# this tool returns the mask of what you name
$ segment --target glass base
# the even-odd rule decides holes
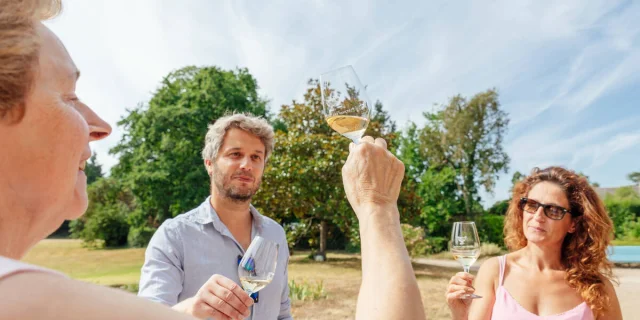
[[[460,299],[478,299],[483,297],[475,294],[467,294],[463,295]]]

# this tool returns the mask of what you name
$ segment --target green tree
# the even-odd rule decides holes
[[[126,244],[129,230],[128,216],[136,210],[137,206],[137,202],[133,194],[129,189],[116,179],[112,178],[102,178],[89,186],[88,191],[89,205],[86,213],[80,218],[70,222],[70,228],[72,237],[82,239],[85,245],[93,247],[99,245],[98,240],[102,240],[105,247],[117,247]]]
[[[446,241],[438,241],[439,238],[447,237],[450,230],[450,220],[465,209],[456,183],[457,175],[456,171],[450,167],[433,165],[429,166],[427,150],[421,138],[422,133],[415,123],[410,122],[398,139],[398,149],[397,154],[399,158],[405,165],[405,178],[403,182],[403,188],[399,202],[404,214],[408,219],[423,226],[427,236],[433,244],[432,252],[438,252],[442,250],[441,244],[446,244]],[[416,219],[412,219],[412,214],[417,215]],[[403,198],[407,200],[402,203]]]
[[[102,166],[102,165],[97,162],[96,157],[96,153],[93,153],[93,154],[87,163],[84,171],[87,177],[87,184],[89,185],[91,184],[100,178],[103,177]]]
[[[479,201],[478,193],[480,185],[488,192],[492,192],[500,172],[508,172],[509,158],[502,145],[509,121],[507,115],[500,107],[497,91],[492,89],[476,94],[470,100],[459,95],[452,97],[448,104],[443,106],[442,110],[435,112],[425,112],[427,123],[420,133],[420,140],[425,151],[426,160],[429,167],[438,168],[443,166],[450,167],[456,174],[456,184],[464,204],[464,212],[470,219]]]
[[[103,177],[102,165],[97,162],[96,158],[96,154],[94,153],[87,162],[84,171],[87,178],[87,185],[89,186],[99,179]],[[65,220],[59,228],[55,232],[50,235],[53,237],[63,237],[65,238],[71,235],[70,232],[70,220]]]
[[[613,220],[614,230],[616,238],[622,238],[635,228],[634,224],[640,215],[640,196],[636,190],[630,186],[617,188],[614,194],[609,194],[605,196],[604,203],[611,218]]]
[[[455,170],[450,167],[442,167],[438,168],[434,167],[427,170],[420,176],[417,193],[421,200],[421,206],[420,215],[422,224],[426,227],[427,233],[432,236],[447,236],[451,229],[450,220],[464,212],[464,202],[458,189],[456,179],[457,175]]]
[[[633,172],[629,174],[627,176],[629,180],[636,184],[640,184],[640,172]]]
[[[508,199],[495,202],[487,211],[487,214],[492,215],[499,215],[504,216],[507,211],[512,198],[511,196],[516,184],[526,178],[527,176],[518,171],[516,171],[512,176],[511,183],[512,181],[512,185],[509,192],[509,197]]]
[[[128,111],[128,115],[117,123],[126,131],[119,144],[109,151],[121,160],[112,170],[112,176],[124,182],[132,191],[139,200],[143,216],[133,219],[138,223],[144,223],[148,227],[156,227],[166,219],[187,211],[198,205],[209,193],[209,180],[200,155],[208,125],[230,111],[245,112],[260,116],[267,116],[266,101],[258,95],[258,86],[256,81],[246,68],[228,71],[215,67],[206,67],[200,68],[191,66],[172,72],[163,79],[160,86],[148,103]]]
[[[506,215],[511,199],[507,199],[507,200],[498,201],[491,207],[487,210],[487,214],[492,215]]]
[[[267,166],[261,187],[253,202],[263,212],[272,216],[282,223],[296,222],[309,227],[302,230],[296,229],[300,236],[319,235],[319,241],[312,241],[319,254],[325,255],[328,232],[333,226],[352,238],[357,234],[357,221],[346,199],[342,184],[341,169],[348,155],[349,140],[336,133],[325,123],[319,83],[312,79],[302,101],[295,101],[290,105],[282,105],[278,119],[282,129],[276,132],[276,146]],[[394,126],[383,109],[382,104],[378,102],[372,116],[369,133],[375,136],[381,136],[388,139]]]
[[[516,171],[513,175],[511,180],[512,184],[511,191],[512,191],[516,184],[524,179],[527,176],[518,171]]]
[[[634,188],[630,186],[625,186],[627,187],[621,187],[616,189],[614,193],[614,199],[619,200],[640,200],[640,195]]]

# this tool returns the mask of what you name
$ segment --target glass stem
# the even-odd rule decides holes
[[[463,266],[464,270],[465,273],[469,273],[470,269],[470,266]]]

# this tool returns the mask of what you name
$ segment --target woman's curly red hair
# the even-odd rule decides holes
[[[607,257],[607,249],[611,241],[613,233],[613,224],[601,200],[587,180],[573,171],[558,167],[549,167],[545,169],[534,168],[529,176],[514,186],[512,197],[506,216],[504,225],[505,243],[510,251],[518,250],[528,245],[523,230],[523,213],[519,206],[520,199],[527,196],[528,192],[539,182],[552,182],[564,189],[570,204],[570,212],[574,215],[575,227],[575,232],[567,234],[562,245],[562,260],[567,272],[566,279],[571,287],[577,290],[591,309],[596,319],[600,318],[609,305],[609,298],[605,291],[605,281],[615,281],[612,272],[612,264]]]

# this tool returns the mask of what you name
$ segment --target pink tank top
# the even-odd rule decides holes
[[[510,294],[503,286],[504,275],[506,262],[506,255],[499,257],[500,272],[499,281],[499,285],[495,297],[495,302],[492,313],[492,319],[507,319],[530,320],[592,320],[594,319],[592,311],[585,302],[582,303],[572,309],[562,313],[548,316],[539,316],[530,312],[521,306]]]
[[[57,275],[64,276],[63,274],[56,271],[32,265],[20,262],[21,261],[11,259],[1,256],[0,257],[0,281],[7,277],[18,273],[25,272],[43,272]]]

